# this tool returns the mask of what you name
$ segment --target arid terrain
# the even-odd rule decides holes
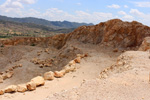
[[[149,91],[150,93],[150,51],[149,53],[150,45],[150,27],[144,25],[140,23],[135,21],[131,22],[124,22],[118,19],[115,19],[95,25],[91,26],[82,26],[76,29],[72,33],[56,35],[52,37],[41,37],[13,38],[4,40],[0,40],[0,82],[0,93],[3,95],[0,95],[0,100],[149,100],[150,96]],[[52,79],[49,80],[45,78],[45,73],[50,71],[54,74]],[[25,84],[25,88],[28,90],[23,91],[24,87],[20,93],[18,88],[20,84]],[[35,81],[32,79],[38,76],[43,76],[45,80],[40,79]],[[35,84],[37,88],[32,90],[27,86]],[[31,80],[32,84],[28,84]],[[15,85],[13,87],[10,85]],[[39,85],[36,84],[39,82]],[[8,86],[11,86],[9,89]],[[1,92],[5,92],[4,94]]]

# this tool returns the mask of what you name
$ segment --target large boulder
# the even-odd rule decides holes
[[[36,77],[32,79],[31,78],[31,82],[33,82],[37,85],[35,86],[41,86],[45,84],[45,81],[43,77],[39,76]]]
[[[30,91],[36,90],[36,83],[32,82],[28,82],[26,85],[27,89]]]
[[[11,85],[5,88],[5,93],[10,93],[18,91],[17,90],[17,86],[15,85]]]
[[[51,71],[44,73],[44,79],[47,80],[53,80],[54,78],[54,73]]]
[[[18,93],[19,92],[23,92],[27,91],[27,88],[25,84],[21,84],[23,85],[18,85],[17,88]]]

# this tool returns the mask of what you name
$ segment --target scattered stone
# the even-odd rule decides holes
[[[22,64],[19,64],[18,67],[22,67]]]
[[[13,71],[13,68],[10,68],[9,71]]]
[[[76,70],[76,67],[75,66],[71,66],[70,68],[70,72],[71,70],[72,72]]]
[[[4,94],[4,90],[0,90],[0,95],[3,95]]]
[[[47,72],[44,74],[44,79],[47,80],[53,80],[54,78],[54,73],[51,71]]]
[[[39,52],[38,51],[37,56],[40,56],[42,54]]]
[[[18,93],[19,92],[23,92],[27,91],[27,88],[25,84],[21,84],[23,85],[18,85],[17,88]]]
[[[60,78],[64,76],[64,73],[60,71],[56,71],[55,70],[54,75],[56,78]]]
[[[11,78],[13,76],[14,72],[12,71],[10,71],[6,73],[7,77],[7,78]]]
[[[70,67],[68,66],[66,66],[64,67],[65,73],[69,73],[70,71]]]
[[[3,83],[3,77],[4,76],[0,75],[0,83]]]
[[[114,52],[118,52],[118,48],[116,48],[112,51]]]
[[[3,77],[3,81],[4,80],[8,78],[5,72],[2,76]]]
[[[64,69],[59,72],[62,73],[64,76],[66,74],[66,70]]]
[[[42,68],[44,67],[43,64],[40,64],[39,67]]]
[[[47,48],[46,47],[45,52],[48,52],[50,50]]]
[[[17,86],[15,85],[11,85],[5,88],[5,93],[10,93],[18,91],[17,90]]]
[[[5,72],[0,72],[0,75],[3,75],[4,73]]]
[[[88,57],[88,53],[87,53],[83,55],[85,56],[83,57]]]
[[[73,60],[69,62],[69,66],[75,65],[77,63]]]
[[[30,91],[32,91],[36,89],[36,83],[32,82],[28,82],[26,85],[27,89]]]
[[[32,79],[31,78],[31,82],[33,82],[37,85],[35,86],[41,86],[45,84],[45,81],[43,77],[39,76],[36,77]]]
[[[81,54],[77,54],[77,57],[79,57],[83,58],[85,56]]]
[[[81,61],[81,57],[78,57],[74,59],[75,63],[80,63]]]

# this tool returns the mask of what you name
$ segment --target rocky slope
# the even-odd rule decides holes
[[[111,45],[115,47],[134,47],[139,46],[142,42],[145,36],[150,36],[150,27],[144,25],[140,23],[135,21],[131,22],[124,22],[118,19],[114,19],[106,22],[103,22],[94,26],[82,26],[76,29],[76,30],[69,34],[69,38],[70,40],[74,39],[78,39],[78,40],[83,42],[86,43],[94,43],[92,44],[106,43],[107,45]]]

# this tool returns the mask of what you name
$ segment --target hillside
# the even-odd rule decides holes
[[[76,28],[80,26],[87,25],[93,25],[91,22],[90,24],[84,23],[80,23],[74,22],[64,21],[60,22],[62,21],[50,21],[43,19],[31,17],[21,18],[13,18],[4,16],[0,16],[0,20],[6,21],[10,21],[22,23],[31,23],[41,25],[47,26],[51,28],[58,29],[66,28],[64,29],[72,28]]]
[[[8,21],[0,21],[0,37],[3,38],[7,38],[15,36],[28,36],[32,37],[30,36],[34,37],[37,36],[35,37],[40,36],[44,37],[47,36],[52,36],[56,34],[63,33],[67,33],[69,30],[69,32],[73,30],[71,29],[65,29],[55,30],[52,28],[41,25],[32,24],[30,23],[31,24],[25,23],[20,23]]]

